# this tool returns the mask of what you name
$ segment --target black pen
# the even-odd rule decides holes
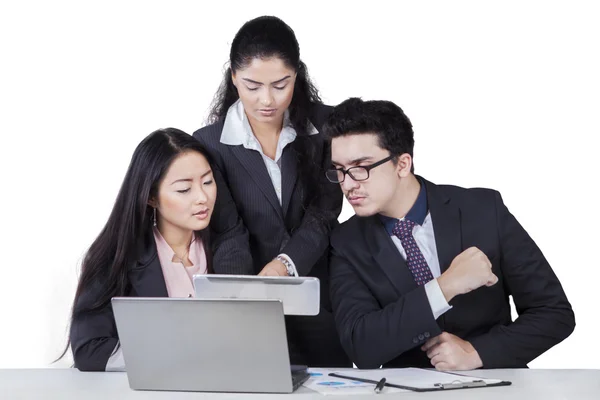
[[[377,385],[379,382],[375,380],[368,379],[359,377],[354,377],[340,374],[336,373],[330,373],[327,375],[339,378],[347,379],[360,382],[371,383]],[[383,385],[386,386],[407,390],[412,391],[419,391],[420,389],[412,387],[396,384],[398,383],[387,383]]]
[[[374,389],[374,391],[377,395],[378,394],[382,391],[384,387],[386,382],[386,378],[384,377],[378,382]]]

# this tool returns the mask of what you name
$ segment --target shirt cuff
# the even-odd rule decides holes
[[[436,320],[443,314],[452,308],[446,300],[437,280],[438,279],[433,279],[425,284],[426,295],[428,299],[433,315]]]
[[[296,268],[294,263],[289,256],[283,253],[281,254],[279,254],[278,257],[281,257],[285,259],[291,265],[293,274],[289,276],[293,276],[298,277],[299,275]]]

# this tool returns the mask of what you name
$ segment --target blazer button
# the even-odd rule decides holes
[[[418,342],[419,344],[419,341],[417,337],[414,337],[413,339],[413,343],[417,344]]]
[[[420,341],[424,340],[425,336],[423,334],[419,334],[418,337],[418,338]]]
[[[425,338],[429,338],[430,337],[430,333],[429,332],[425,332],[424,335]]]

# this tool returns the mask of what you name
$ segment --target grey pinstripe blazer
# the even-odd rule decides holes
[[[215,177],[218,186],[217,201],[211,222],[212,237],[213,263],[215,273],[238,274],[256,274],[278,254],[285,253],[293,260],[300,276],[315,276],[321,279],[323,288],[327,288],[329,233],[336,224],[342,205],[342,195],[339,185],[329,183],[323,173],[330,165],[330,150],[321,133],[302,138],[311,141],[319,158],[320,173],[316,178],[321,189],[320,195],[309,203],[306,198],[302,182],[298,175],[295,145],[299,138],[284,149],[281,160],[282,176],[282,204],[280,204],[261,155],[240,145],[236,146],[226,145],[220,142],[224,120],[197,130],[193,136],[203,144],[211,155]],[[332,108],[324,105],[314,105],[310,120],[319,131]],[[321,293],[328,298],[328,293]]]

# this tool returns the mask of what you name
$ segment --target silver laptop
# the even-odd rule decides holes
[[[319,314],[320,306],[320,282],[318,278],[312,277],[287,277],[240,275],[212,275],[194,275],[193,280],[196,298],[228,298],[251,299],[278,299],[282,301],[285,315],[296,315],[313,316]]]
[[[168,298],[148,298],[125,297],[111,299],[129,382],[131,389],[185,391],[291,393],[309,377],[305,367],[290,367],[282,301],[270,300]]]

